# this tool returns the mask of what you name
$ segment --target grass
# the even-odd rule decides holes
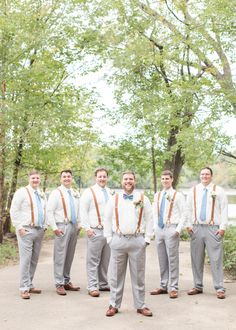
[[[0,244],[0,266],[3,266],[14,263],[15,262],[18,260],[18,250],[17,243],[15,239],[5,239],[3,244]]]

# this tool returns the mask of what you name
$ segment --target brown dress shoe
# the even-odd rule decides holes
[[[195,295],[203,293],[203,291],[196,288],[193,288],[186,293],[189,295]]]
[[[99,288],[99,291],[106,292],[110,292],[110,288],[108,287],[104,288]]]
[[[74,285],[70,282],[64,285],[64,289],[70,291],[79,291],[80,289],[80,287],[79,286],[75,287],[77,286],[72,286]]]
[[[42,290],[34,288],[32,288],[28,291],[31,293],[37,294],[41,294]]]
[[[56,291],[58,295],[62,295],[63,296],[67,295],[66,290],[65,292],[64,286],[60,286],[56,288]]]
[[[178,292],[174,290],[169,293],[169,297],[172,299],[178,298]]]
[[[94,291],[89,291],[88,294],[92,297],[99,297],[100,295],[99,291],[97,290],[92,290]]]
[[[141,309],[137,309],[137,313],[139,313],[145,316],[152,317],[150,316],[154,316],[153,315],[149,308],[145,307]]]
[[[218,291],[217,294],[217,298],[220,299],[225,299],[225,292],[223,291]]]
[[[25,290],[27,291],[24,291],[20,292],[20,295],[22,299],[30,299],[30,295],[29,291]]]
[[[165,290],[161,288],[159,288],[152,290],[150,293],[150,295],[154,295],[167,294],[168,293],[167,290]]]
[[[114,314],[118,313],[118,309],[114,307],[110,306],[109,307],[109,308],[106,313],[106,316],[110,317],[116,315]]]

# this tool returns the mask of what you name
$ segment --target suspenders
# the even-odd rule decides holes
[[[101,218],[98,204],[96,196],[94,191],[91,187],[90,189],[92,193],[95,205],[97,216],[98,220],[98,224],[97,228],[100,229],[104,228],[103,227],[101,223]]]
[[[171,198],[169,207],[167,219],[166,224],[170,224],[171,223],[170,221],[175,200],[177,192],[175,191],[172,198]],[[161,192],[159,192],[157,198],[157,207],[158,217],[159,219],[160,211],[160,198]]]
[[[118,205],[118,201],[119,197],[118,193],[116,193],[115,198],[115,211],[116,227],[116,233],[118,233],[122,234],[119,228],[119,220]],[[140,228],[142,219],[143,211],[143,207],[140,207],[139,215],[138,220],[137,227],[134,234],[135,235],[139,233],[140,233]],[[141,200],[142,205],[144,201],[144,195],[142,192],[140,200]]]
[[[58,188],[57,188],[60,194],[63,207],[64,215],[64,222],[67,222],[68,220],[66,205],[64,197],[62,191]]]
[[[25,188],[28,194],[30,202],[31,214],[31,226],[33,227],[35,224],[35,219],[34,210],[32,197],[28,188],[26,186]],[[45,205],[44,208],[44,219],[45,217],[45,212],[46,214],[45,209]]]

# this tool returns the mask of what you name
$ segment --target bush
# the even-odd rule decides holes
[[[231,274],[231,275],[236,276],[236,227],[232,226],[229,226],[225,233],[224,240],[223,245],[224,243],[224,269]]]

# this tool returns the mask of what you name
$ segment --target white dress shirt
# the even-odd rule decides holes
[[[22,187],[16,191],[13,197],[13,198],[10,209],[10,214],[12,222],[14,227],[18,230],[23,228],[23,226],[28,226],[32,224],[32,222],[31,205],[30,198],[26,189],[27,188],[28,189],[32,199],[33,204],[34,220],[34,224],[35,226],[39,226],[38,214],[38,210],[37,206],[36,195],[33,193],[37,190],[33,189],[29,184],[27,187]],[[46,213],[45,215],[46,204],[46,198],[45,194],[38,189],[37,189],[41,202],[44,215],[44,219],[46,215]]]
[[[140,208],[139,206],[135,206],[135,202],[140,201],[141,197],[141,193],[134,190],[132,194],[134,196],[133,200],[125,199],[123,197],[124,191],[119,193],[118,204],[119,226],[120,233],[124,235],[131,235],[135,234],[137,227],[139,218]],[[140,233],[145,234],[145,241],[149,244],[153,233],[153,224],[152,207],[150,202],[148,198],[144,195],[143,212],[140,229]],[[108,203],[106,210],[104,222],[104,235],[107,239],[108,244],[111,240],[112,236],[116,231],[115,202],[115,196],[112,196]]]
[[[58,230],[56,223],[63,223],[66,221],[65,218],[63,205],[61,195],[59,189],[54,189],[56,190],[52,191],[49,197],[47,205],[47,222],[50,227],[54,230]],[[66,188],[65,186],[61,185],[62,186],[58,187],[61,191],[63,195],[65,202],[66,209],[68,221],[71,222],[71,217],[70,202],[68,190],[70,190],[74,201],[76,216],[78,226],[80,225],[79,216],[79,193],[71,188]]]
[[[95,205],[94,199],[90,187],[83,192],[83,193],[80,200],[80,211],[81,225],[85,230],[89,230],[91,227],[95,227],[98,226],[98,218]],[[95,194],[97,201],[100,215],[101,219],[101,222],[102,226],[104,222],[104,218],[105,208],[107,204],[105,198],[104,194],[102,186],[101,188],[98,184],[96,184],[91,187],[93,190]],[[109,200],[111,197],[111,192],[109,188],[105,187]]]
[[[216,187],[215,193],[213,193],[213,183],[211,183],[205,187],[201,183],[196,186],[196,208],[197,220],[199,224],[206,224],[210,223],[211,219],[212,206],[213,200],[212,194],[216,195],[215,199],[214,218],[214,224],[219,225],[220,229],[225,230],[227,226],[228,222],[228,204],[227,197],[224,190],[221,187],[217,186]],[[194,202],[194,198],[193,187],[188,194],[187,199],[185,211],[185,215],[187,226],[190,227],[194,224],[195,218]],[[201,221],[200,218],[201,207],[203,194],[204,192],[204,188],[207,188],[208,192],[207,194],[206,217],[206,221]]]
[[[170,219],[170,224],[177,224],[176,230],[179,234],[180,233],[184,226],[184,208],[185,200],[184,196],[181,192],[177,192],[174,201]],[[166,196],[163,220],[163,224],[167,224],[168,215],[170,207],[170,202],[173,198],[175,191],[172,187],[164,191],[163,189],[161,192],[159,202],[159,209],[161,208],[160,207],[163,195],[166,191]],[[158,207],[157,203],[159,191],[154,196],[153,208],[154,218],[154,229],[157,230],[158,226]]]

